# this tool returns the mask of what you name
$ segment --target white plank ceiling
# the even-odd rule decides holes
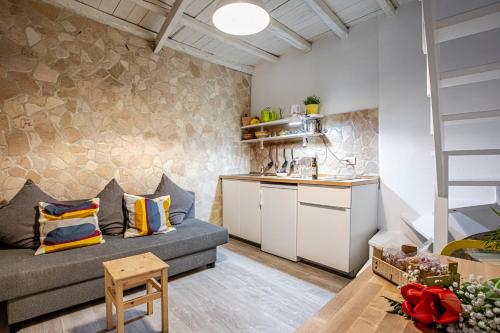
[[[106,14],[119,27],[122,22],[131,30],[127,22],[132,24],[142,31],[158,33],[165,21],[166,16],[176,0],[44,0],[66,7],[93,18],[99,17],[106,24]],[[230,67],[248,72],[260,61],[267,61],[260,57],[252,54],[241,48],[236,47],[219,36],[208,36],[202,31],[196,31],[189,27],[183,25],[182,22],[175,27],[168,40],[165,46],[172,47],[172,42],[176,45],[187,45],[185,52],[195,54],[201,52],[207,60],[215,59],[219,63],[226,64]],[[324,36],[333,33],[329,27],[311,7],[306,0],[264,0],[264,7],[270,13],[271,17],[311,43]],[[390,6],[397,7],[397,0],[313,0],[326,4],[345,26],[349,27],[383,12],[380,3],[385,1]],[[287,40],[281,38],[269,28],[257,34],[239,38],[241,40],[270,54],[278,56],[283,55],[292,45]],[[211,17],[218,0],[184,0],[189,2],[183,13],[212,27]],[[82,10],[81,4],[90,8]]]

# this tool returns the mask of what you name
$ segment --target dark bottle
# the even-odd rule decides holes
[[[312,179],[318,180],[318,168],[317,159],[318,158],[314,157],[312,163]]]

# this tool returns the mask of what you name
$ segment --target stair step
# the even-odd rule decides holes
[[[451,71],[443,72],[440,74],[440,78],[439,87],[442,88],[450,87],[478,82],[500,79],[500,62],[493,63],[477,66]]]
[[[427,240],[432,240],[434,232],[434,216],[422,216],[415,218],[411,218],[406,214],[401,214],[401,218],[411,229],[415,231]]]
[[[464,120],[480,119],[485,118],[493,118],[500,117],[500,108],[499,110],[495,110],[481,111],[475,112],[461,113],[455,114],[441,115],[441,118],[443,122],[457,121]]]
[[[440,43],[451,40],[479,33],[495,29],[500,27],[500,3],[496,3],[494,4],[479,8],[440,20],[436,22],[436,43]]]
[[[500,155],[500,149],[480,149],[474,150],[476,149],[472,150],[453,150],[443,151],[444,154],[448,156],[477,156],[496,155]]]
[[[463,180],[459,180],[461,181],[449,181],[448,184],[450,186],[500,186],[500,180],[467,180],[469,181]]]

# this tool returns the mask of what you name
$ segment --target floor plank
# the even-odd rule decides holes
[[[318,311],[348,283],[349,279],[304,263],[296,263],[262,252],[256,247],[231,238],[229,243],[219,249],[216,267],[212,269],[202,269],[172,279],[169,283],[169,306],[170,332],[292,332]],[[60,332],[85,333],[105,332],[105,305],[102,299],[23,323],[20,328],[20,332],[25,333]],[[146,316],[146,305],[129,310],[125,315],[127,332],[161,332],[160,302],[155,301],[153,315]],[[143,290],[134,290],[128,297],[143,294]]]

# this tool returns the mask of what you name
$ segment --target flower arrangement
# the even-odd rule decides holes
[[[448,288],[437,286],[427,286],[413,282],[407,284],[401,287],[401,295],[405,301],[401,302],[384,297],[389,301],[392,308],[389,312],[401,315],[414,320],[422,325],[435,327],[448,332],[465,333],[494,332],[500,332],[500,278],[483,282],[481,277],[470,276],[469,281],[460,285],[456,281]]]

